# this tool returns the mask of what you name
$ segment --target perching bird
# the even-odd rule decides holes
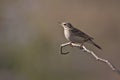
[[[72,43],[82,44],[80,45],[82,46],[85,42],[88,43],[93,44],[95,46],[100,49],[103,49],[92,40],[95,39],[91,37],[80,30],[74,27],[73,26],[71,23],[64,22],[60,24],[63,26],[64,30],[64,34],[67,40],[71,42]]]

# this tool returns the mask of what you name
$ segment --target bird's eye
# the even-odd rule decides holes
[[[68,24],[63,24],[66,25]]]

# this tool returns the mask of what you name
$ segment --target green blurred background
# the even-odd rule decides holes
[[[119,80],[120,76],[111,70],[106,64],[98,62],[90,55],[84,53],[78,49],[69,47],[65,48],[72,53],[64,56],[60,54],[59,49],[60,44],[68,41],[64,37],[63,32],[63,28],[58,24],[59,20],[61,22],[68,21],[78,28],[87,33],[95,38],[95,42],[99,44],[104,50],[101,51],[90,45],[86,47],[94,52],[98,55],[109,60],[120,70],[120,0],[0,0],[0,80]]]

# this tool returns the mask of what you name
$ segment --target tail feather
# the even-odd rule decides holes
[[[91,41],[93,45],[99,49],[103,50],[102,49],[102,48],[94,42],[92,41]]]

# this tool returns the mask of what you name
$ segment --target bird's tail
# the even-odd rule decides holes
[[[92,40],[91,42],[92,44],[99,49],[103,50],[102,49],[102,48],[94,42]]]

